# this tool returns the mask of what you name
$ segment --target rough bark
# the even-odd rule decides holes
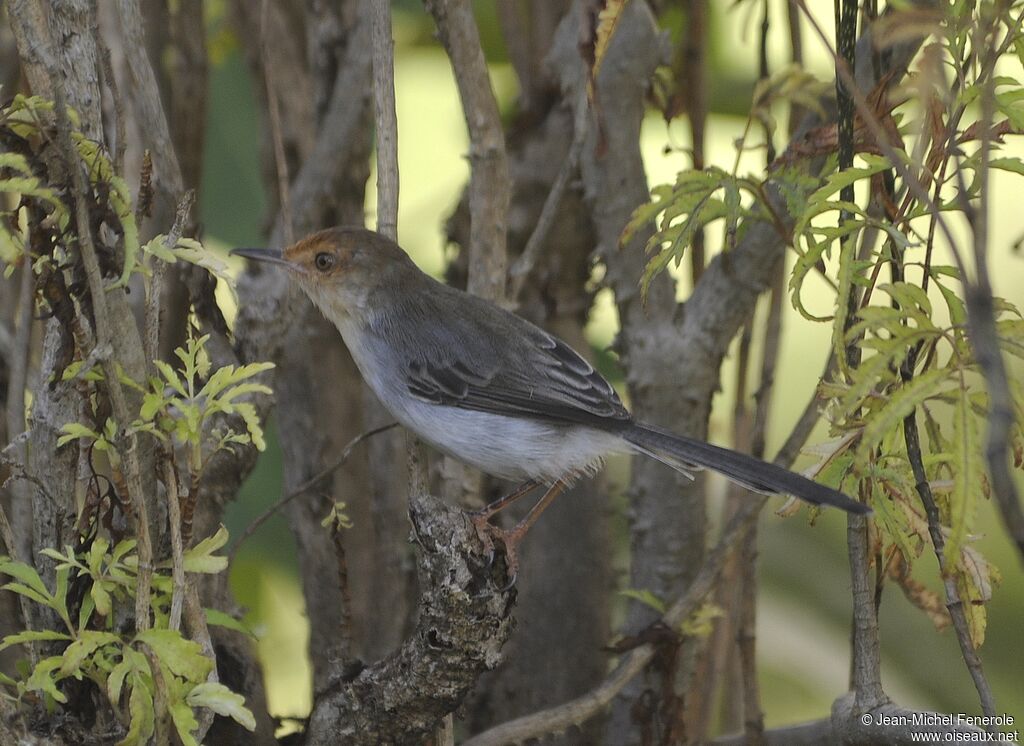
[[[335,679],[316,703],[308,726],[306,743],[310,746],[332,746],[339,743],[371,746],[382,743],[409,744],[424,742],[435,730],[442,717],[456,708],[482,672],[495,666],[500,661],[500,649],[514,628],[510,613],[516,592],[496,593],[494,583],[503,584],[502,577],[487,578],[486,558],[473,526],[460,510],[427,495],[410,496],[410,513],[416,550],[421,592],[415,629],[394,654],[348,678]]]

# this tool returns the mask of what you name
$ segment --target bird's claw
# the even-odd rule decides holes
[[[497,591],[500,595],[506,593],[514,587],[518,578],[518,564],[517,546],[522,537],[523,532],[516,529],[506,530],[496,527],[488,521],[489,514],[480,513],[470,513],[470,518],[477,532],[478,537],[483,545],[486,558],[484,568],[489,576],[494,565],[496,557],[496,541],[501,543],[505,557],[506,570],[509,581]]]

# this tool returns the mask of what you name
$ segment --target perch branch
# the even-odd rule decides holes
[[[511,611],[514,593],[497,593],[489,582],[500,584],[504,578],[488,578],[485,554],[473,527],[461,511],[427,494],[411,494],[409,513],[412,522],[421,592],[415,630],[395,653],[352,676],[335,680],[316,700],[307,730],[306,743],[310,746],[326,746],[341,743],[357,746],[385,743],[421,743],[436,730],[445,715],[454,710],[482,672],[495,667],[500,660],[500,649],[513,630]]]

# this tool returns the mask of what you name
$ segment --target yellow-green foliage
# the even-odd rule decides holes
[[[208,335],[191,334],[177,351],[178,365],[153,360],[157,375],[137,382],[116,364],[120,386],[134,390],[138,409],[131,422],[118,422],[109,415],[107,381],[98,361],[105,352],[87,349],[91,324],[84,300],[64,290],[83,276],[68,186],[56,184],[47,144],[53,142],[52,102],[20,95],[0,111],[0,131],[8,148],[0,156],[0,257],[9,271],[27,260],[38,275],[39,304],[56,316],[76,345],[72,357],[56,373],[83,393],[85,420],[64,423],[57,448],[83,443],[88,465],[116,491],[125,483],[121,454],[126,434],[157,439],[174,475],[181,469],[192,476],[186,496],[194,506],[204,466],[216,451],[238,444],[265,448],[262,426],[250,396],[271,391],[253,378],[273,366],[265,363],[213,368],[206,350]],[[56,620],[60,629],[27,630],[4,638],[0,647],[43,645],[18,679],[0,675],[5,697],[59,707],[69,701],[62,683],[69,679],[88,680],[108,697],[112,710],[125,728],[124,746],[147,743],[156,726],[156,701],[161,697],[182,744],[196,744],[197,711],[203,708],[231,718],[252,731],[256,724],[242,697],[214,680],[215,661],[179,630],[169,628],[174,587],[171,558],[155,557],[148,608],[154,627],[134,633],[125,630],[134,613],[140,568],[135,538],[110,538],[100,514],[98,489],[91,489],[77,521],[76,546],[42,549],[40,563],[55,562],[52,591],[32,565],[0,557],[0,572],[11,580],[1,587],[48,611],[37,616]],[[69,112],[77,164],[89,178],[88,210],[103,220],[98,249],[109,293],[120,292],[134,274],[151,277],[153,262],[188,262],[228,281],[224,263],[195,239],[159,236],[140,246],[134,205],[127,184],[100,145],[78,132],[75,112]],[[215,553],[229,541],[224,527],[183,552],[181,566],[186,573],[216,574],[227,569],[227,559]],[[206,610],[206,622],[246,632],[244,626],[223,612]],[[96,452],[105,455],[105,464],[91,463]],[[161,475],[147,475],[153,485]]]
[[[907,96],[891,114],[880,108],[876,116],[885,119],[901,166],[923,182],[934,204],[905,188],[890,197],[890,211],[878,209],[885,180],[901,172],[861,137],[854,167],[835,171],[836,124],[828,122],[772,165],[769,181],[761,174],[742,176],[715,166],[680,173],[674,184],[652,188],[652,202],[638,209],[623,236],[623,244],[647,224],[655,227],[646,249],[652,253],[643,286],[672,262],[679,262],[697,231],[718,220],[725,224],[724,252],[731,249],[746,217],[770,221],[797,255],[788,284],[793,307],[807,320],[830,325],[837,373],[818,388],[835,440],[816,447],[818,479],[866,499],[873,508],[886,563],[898,552],[905,566],[926,574],[913,563],[933,542],[908,455],[904,422],[912,414],[922,428],[923,467],[939,510],[947,570],[956,583],[976,646],[985,640],[986,606],[999,573],[972,546],[976,512],[989,493],[981,435],[990,407],[969,330],[961,269],[936,263],[936,246],[968,255],[970,243],[952,247],[937,221],[971,225],[973,201],[980,197],[983,160],[977,102],[986,84],[994,91],[991,150],[997,153],[1003,134],[1024,132],[1024,88],[1013,78],[995,76],[971,59],[976,22],[988,8],[959,2],[944,8],[945,22],[936,28],[943,47],[929,50],[960,75],[952,101],[947,86],[931,80],[931,107]],[[1024,321],[1018,308],[1002,298],[992,299],[1001,349],[1005,354],[1024,359]],[[808,77],[787,73],[802,85],[758,87],[751,118],[762,120],[768,94],[807,104]],[[803,298],[807,277],[823,279],[834,293],[831,312],[812,312]],[[1024,65],[1024,32],[1006,16],[1000,19],[1007,58]],[[941,607],[917,582],[895,573],[911,598],[928,612]],[[1017,420],[1012,446],[1019,463],[1024,447],[1019,426],[1024,420],[1022,388],[1011,381]],[[983,162],[989,167],[1024,177],[1024,161],[1000,155]],[[806,166],[811,157],[827,158],[821,179],[810,175]],[[782,222],[776,212],[779,200],[765,198],[768,188],[781,198],[793,223]],[[841,192],[854,185],[858,200],[840,199]],[[862,238],[877,235],[864,253]]]
[[[44,549],[42,554],[57,562],[54,591],[49,590],[33,567],[4,558],[0,562],[0,572],[13,579],[2,587],[54,611],[64,625],[64,631],[52,630],[26,631],[4,637],[0,648],[41,643],[67,643],[62,652],[40,658],[20,681],[0,674],[0,680],[11,692],[4,695],[18,701],[31,694],[43,698],[52,705],[68,701],[59,684],[64,679],[90,680],[103,692],[128,731],[119,746],[144,745],[153,734],[155,721],[154,699],[157,677],[166,691],[168,711],[183,745],[197,744],[192,734],[198,725],[193,710],[202,707],[232,718],[251,731],[256,724],[242,697],[221,684],[208,679],[214,665],[197,643],[186,638],[180,631],[167,628],[172,582],[166,561],[153,576],[152,604],[156,627],[133,635],[121,633],[114,625],[117,608],[132,609],[138,563],[135,540],[125,539],[112,548],[106,539],[98,536],[85,551]],[[228,533],[223,528],[185,553],[184,564],[188,572],[215,573],[226,569],[227,559],[214,553],[227,543]],[[72,581],[89,586],[74,620],[69,611],[69,588]],[[219,615],[208,614],[207,623],[218,624]]]

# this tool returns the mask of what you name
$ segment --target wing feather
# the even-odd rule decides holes
[[[460,292],[459,301],[472,307],[467,309],[472,315],[462,317],[459,328],[443,328],[435,323],[440,309],[419,307],[413,316],[421,320],[408,339],[405,372],[407,390],[421,400],[465,409],[515,416],[528,416],[548,421],[590,425],[604,429],[631,421],[631,417],[611,385],[590,364],[563,341],[517,316],[511,323],[507,316],[493,317],[493,307]]]

